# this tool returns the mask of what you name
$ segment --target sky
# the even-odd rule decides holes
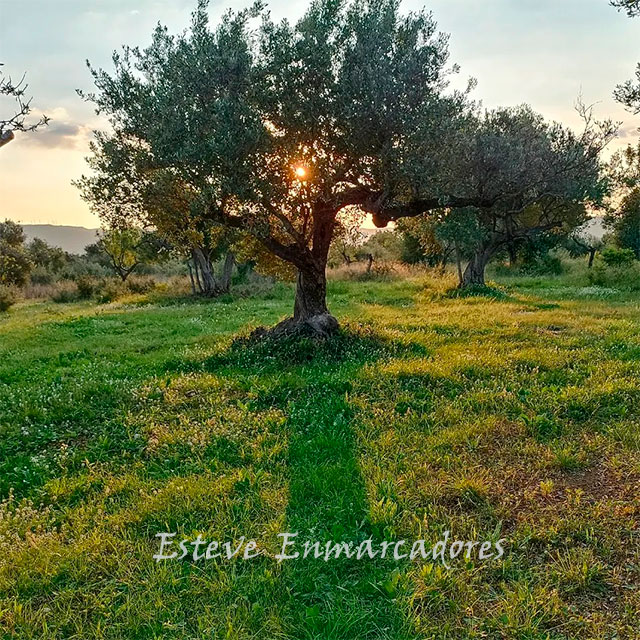
[[[9,218],[22,223],[64,224],[91,227],[99,227],[99,223],[70,182],[88,171],[85,162],[92,130],[106,125],[76,93],[76,89],[91,90],[91,78],[85,63],[110,69],[111,52],[124,44],[146,46],[156,22],[166,24],[173,33],[187,28],[195,0],[0,0],[0,59],[4,70],[16,77],[26,71],[34,114],[46,113],[52,120],[48,127],[34,134],[17,135],[14,141],[0,149],[0,219]],[[450,34],[451,62],[461,66],[456,83],[463,87],[471,76],[479,83],[472,96],[487,108],[528,103],[546,117],[577,128],[581,124],[573,106],[581,94],[585,103],[595,104],[595,115],[600,119],[611,118],[622,123],[616,148],[638,140],[640,117],[631,115],[612,99],[614,86],[632,77],[640,55],[640,19],[632,20],[609,6],[608,0],[404,0],[402,7],[408,11],[426,6],[434,15],[441,30]],[[274,0],[268,3],[273,17],[294,20],[303,14],[307,2],[298,0]],[[245,7],[250,1],[211,0],[211,17],[221,16],[225,9]],[[0,101],[0,115],[10,106]]]

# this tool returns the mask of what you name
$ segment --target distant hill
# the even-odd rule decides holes
[[[83,254],[86,246],[95,242],[98,237],[98,230],[81,227],[71,226],[43,225],[22,225],[28,242],[34,238],[39,238],[45,241],[50,245],[59,247],[69,253],[76,254]]]

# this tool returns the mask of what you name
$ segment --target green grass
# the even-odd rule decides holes
[[[450,297],[438,280],[416,277],[398,282],[330,282],[330,304],[345,330],[324,346],[303,341],[253,345],[236,339],[289,313],[292,291],[285,286],[256,298],[213,302],[145,303],[143,298],[106,305],[24,303],[0,318],[0,546],[0,638],[323,639],[509,638],[513,639],[638,638],[640,562],[638,535],[640,467],[640,308],[637,299],[620,294],[592,295],[561,279],[506,279],[499,295]],[[276,562],[277,532],[299,531],[301,537],[322,540],[438,539],[446,529],[463,540],[508,539],[503,562],[458,561],[449,571],[436,563],[351,560]],[[154,563],[160,530],[213,540],[256,539],[265,554],[254,560]]]

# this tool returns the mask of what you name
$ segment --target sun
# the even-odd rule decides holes
[[[295,169],[295,173],[298,178],[305,178],[307,174],[307,170],[304,167],[300,166]]]

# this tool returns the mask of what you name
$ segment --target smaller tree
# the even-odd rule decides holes
[[[24,248],[25,235],[21,226],[7,219],[6,221],[0,224],[0,284],[18,286],[24,286],[27,282],[33,266]]]
[[[366,236],[361,230],[361,226],[366,214],[356,207],[347,207],[338,214],[336,227],[334,231],[334,235],[330,250],[328,263],[334,267],[338,262],[342,262],[348,266],[357,259],[357,254],[361,245],[365,242]]]
[[[618,247],[631,250],[637,259],[640,260],[640,187],[636,187],[627,194],[623,200],[619,209],[609,214],[607,218],[608,224],[612,229],[615,242]]]
[[[402,254],[402,240],[399,234],[394,231],[381,231],[371,236],[363,245],[362,243],[357,252],[358,259],[365,259],[367,263],[367,274],[371,271],[374,261],[389,262],[400,261]]]
[[[572,257],[588,255],[588,268],[592,269],[596,255],[598,251],[602,250],[605,244],[603,239],[593,234],[588,231],[588,223],[586,223],[568,235],[564,244]]]
[[[425,264],[431,267],[435,267],[439,265],[444,269],[454,247],[449,243],[443,242],[438,233],[439,221],[436,213],[427,213],[420,217],[400,219],[396,224],[396,229],[400,236],[402,244],[401,260],[408,264]]]
[[[51,246],[45,241],[39,238],[34,238],[27,246],[27,251],[29,256],[35,267],[39,267],[53,273],[57,273],[62,270],[68,261],[68,256],[65,251],[58,247]]]
[[[165,247],[164,243],[158,238],[157,234],[134,228],[126,228],[122,229],[114,228],[102,232],[98,245],[99,249],[108,257],[110,266],[123,282],[143,263],[152,263],[158,260],[159,255]]]

